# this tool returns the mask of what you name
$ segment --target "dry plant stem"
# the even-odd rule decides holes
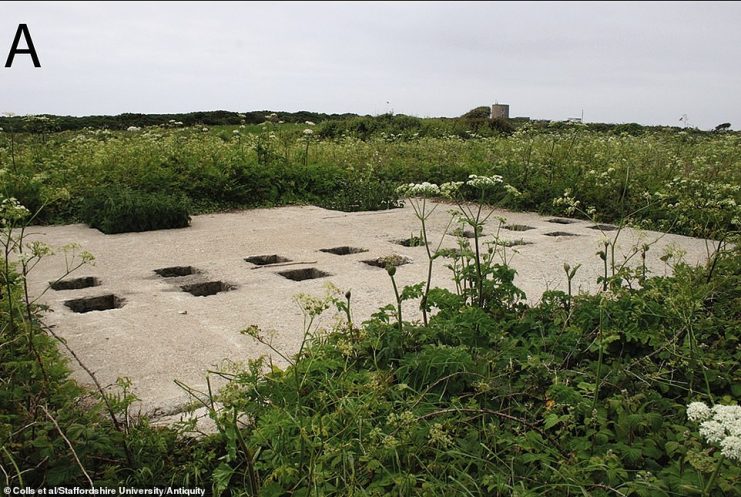
[[[88,481],[91,489],[94,488],[94,483],[93,481],[82,464],[71,442],[65,435],[61,429],[59,425],[55,419],[43,405],[38,406],[43,410],[46,415],[54,425],[57,431],[64,440],[68,446],[74,458],[84,475]]]
[[[60,337],[53,332],[50,327],[43,325],[46,332],[47,332],[60,343],[64,346],[66,350],[70,353],[83,370],[88,374],[93,381],[97,390],[105,404],[110,418],[113,423],[115,428],[123,435],[123,439],[124,449],[129,467],[133,467],[133,458],[128,443],[127,431],[121,424],[117,418],[102,386],[93,372],[86,366],[72,349],[68,345],[65,340]]]
[[[12,455],[3,444],[2,449],[8,457],[16,472],[20,487],[24,487],[23,479],[22,477],[22,473],[19,468],[15,460]],[[6,476],[6,484],[10,484],[10,480],[8,475],[3,468],[3,471]]]
[[[277,267],[295,265],[310,264],[314,264],[318,261],[298,261],[294,262],[281,263],[271,264],[266,264],[250,268],[251,270],[255,270],[265,268],[270,268]]]

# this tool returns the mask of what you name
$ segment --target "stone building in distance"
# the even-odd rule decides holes
[[[497,103],[492,105],[490,119],[492,120],[501,119],[505,119],[503,120],[509,119],[509,104],[501,104]]]

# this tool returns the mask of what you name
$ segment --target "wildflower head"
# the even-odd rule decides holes
[[[724,456],[737,461],[741,461],[741,406],[715,405],[711,408],[701,402],[693,402],[686,408],[689,421],[700,422],[699,433],[708,443],[719,445]]]
[[[409,198],[422,197],[435,197],[440,196],[440,188],[437,184],[426,182],[421,183],[411,183],[403,185],[397,188],[397,192],[400,196]]]
[[[468,180],[466,184],[473,188],[482,189],[487,189],[495,187],[502,183],[503,183],[503,178],[498,175],[486,176],[470,175]]]
[[[19,221],[31,215],[28,209],[17,201],[14,197],[13,197],[3,199],[0,203],[0,221],[3,225],[10,224],[16,221]]]
[[[728,436],[720,443],[722,455],[730,459],[736,460],[741,462],[741,437],[737,436]]]
[[[701,422],[707,420],[711,415],[711,410],[705,403],[701,402],[693,402],[688,405],[687,410],[687,416],[690,421],[697,422]]]

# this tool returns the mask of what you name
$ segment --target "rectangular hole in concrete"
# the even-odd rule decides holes
[[[102,311],[124,307],[124,300],[112,294],[99,296],[75,299],[67,301],[63,304],[74,312],[79,313],[85,313],[93,311]]]
[[[248,257],[244,259],[247,262],[257,265],[267,265],[280,263],[291,262],[291,259],[286,258],[278,255],[272,254],[274,255],[261,255]]]
[[[544,234],[547,236],[555,237],[564,236],[578,236],[577,234],[559,231],[554,232],[546,233]]]
[[[166,278],[179,277],[197,274],[199,271],[195,268],[191,266],[176,266],[172,267],[157,269],[153,271],[162,277]]]
[[[212,282],[195,283],[181,286],[180,289],[195,296],[210,296],[222,292],[230,291],[234,289],[234,286],[228,284],[221,281],[210,281]]]
[[[512,224],[510,225],[505,225],[504,228],[511,231],[525,231],[534,229],[534,227],[525,225],[517,224]]]
[[[346,246],[337,247],[325,249],[320,249],[320,251],[327,253],[331,253],[337,255],[345,255],[361,253],[369,251],[366,249],[361,248]]]
[[[60,291],[61,290],[74,290],[98,286],[101,284],[99,279],[95,277],[81,277],[81,278],[62,280],[55,282],[50,282],[50,287],[54,290]]]
[[[597,225],[590,226],[587,228],[591,229],[603,231],[614,231],[618,229],[616,226],[604,224],[595,224]]]
[[[558,224],[562,224],[566,225],[567,224],[572,224],[577,222],[576,220],[561,218],[551,218],[553,219],[548,219],[547,222],[552,223]]]
[[[408,264],[412,261],[409,258],[397,255],[393,255],[391,256],[380,257],[375,259],[363,260],[362,262],[368,265],[376,267],[385,268],[392,266],[397,267],[403,265]]]
[[[278,274],[288,279],[295,281],[301,281],[311,279],[315,279],[324,277],[331,276],[331,274],[312,267],[313,268],[309,268],[290,270],[286,271],[278,272]]]

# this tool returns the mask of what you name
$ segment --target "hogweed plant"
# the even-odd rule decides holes
[[[487,302],[492,303],[498,299],[493,294],[501,295],[499,290],[510,285],[499,286],[503,281],[510,281],[514,274],[506,274],[512,271],[507,265],[506,255],[503,259],[504,265],[492,264],[492,258],[496,251],[491,245],[485,256],[482,250],[481,238],[486,224],[495,211],[489,207],[485,210],[484,205],[490,205],[493,199],[519,196],[520,192],[512,186],[504,182],[502,177],[498,175],[486,176],[470,175],[467,181],[445,183],[440,187],[445,197],[455,202],[457,208],[454,215],[462,226],[468,226],[472,229],[473,239],[473,248],[472,261],[475,274],[464,274],[471,284],[472,302],[482,308],[486,306]],[[495,239],[498,239],[498,232],[505,220],[498,217],[499,225]],[[460,255],[465,256],[466,252],[462,245]],[[507,248],[502,246],[503,253]],[[465,262],[464,267],[470,267]],[[489,276],[495,278],[490,281]]]
[[[423,315],[423,321],[425,325],[428,324],[428,311],[427,298],[430,290],[433,266],[435,255],[442,245],[444,240],[445,234],[441,237],[436,250],[431,251],[428,237],[427,222],[437,208],[439,204],[433,203],[431,199],[445,195],[436,184],[425,182],[418,184],[412,183],[400,186],[396,191],[402,197],[408,200],[421,224],[420,237],[420,245],[425,247],[428,263],[427,277],[420,305]],[[413,236],[410,240],[410,247],[414,240]],[[427,205],[429,200],[432,205]]]
[[[503,178],[498,175],[486,176],[470,175],[467,181],[448,182],[438,185],[430,182],[412,183],[400,186],[397,190],[398,194],[408,199],[414,210],[416,217],[420,220],[422,241],[426,248],[428,259],[428,272],[420,304],[424,324],[428,324],[428,315],[430,308],[428,303],[434,259],[442,255],[454,255],[448,251],[441,251],[444,234],[435,250],[429,248],[427,221],[437,208],[438,202],[429,207],[428,202],[432,203],[432,199],[439,198],[455,202],[456,208],[444,232],[445,234],[454,220],[460,222],[462,231],[467,226],[473,229],[474,250],[472,260],[476,275],[466,275],[471,283],[471,290],[477,294],[473,298],[479,307],[484,307],[486,298],[484,289],[487,276],[492,275],[490,261],[486,261],[486,269],[481,265],[484,260],[481,241],[484,226],[493,213],[494,209],[483,209],[494,192],[504,193],[505,196],[515,196],[520,195],[516,188],[504,183]],[[463,255],[465,251],[461,250],[457,255]],[[492,249],[488,255],[494,254]]]

